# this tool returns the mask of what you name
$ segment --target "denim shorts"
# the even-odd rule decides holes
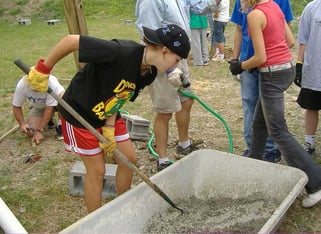
[[[216,43],[224,43],[225,41],[225,37],[224,33],[225,31],[225,27],[227,23],[226,22],[214,21],[214,38]]]

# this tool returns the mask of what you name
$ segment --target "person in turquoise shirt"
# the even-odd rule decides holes
[[[201,15],[191,14],[190,17],[191,40],[191,49],[193,57],[193,65],[196,66],[205,66],[209,64],[209,55],[207,43],[207,39],[206,35],[208,26],[208,20],[206,15]]]

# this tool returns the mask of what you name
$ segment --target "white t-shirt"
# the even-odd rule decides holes
[[[230,18],[229,20],[229,12],[230,4],[230,0],[222,0],[219,5],[218,10],[219,8],[219,13],[217,18],[214,18],[215,21],[224,22],[229,22]]]
[[[17,107],[21,107],[25,101],[27,99],[34,108],[41,109],[45,108],[45,106],[57,106],[58,103],[50,94],[46,93],[42,93],[31,90],[30,88],[24,80],[25,76],[19,80],[19,81],[16,87],[13,98],[12,103],[12,105]],[[65,90],[63,86],[61,85],[55,76],[51,75],[49,77],[49,86],[55,94],[59,95],[60,94]]]

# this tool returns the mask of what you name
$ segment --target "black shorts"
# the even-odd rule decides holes
[[[314,110],[320,110],[321,108],[321,92],[319,91],[315,91],[310,89],[302,88],[299,93],[297,101],[300,106],[305,109]]]

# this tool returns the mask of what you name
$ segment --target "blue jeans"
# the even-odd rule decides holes
[[[257,69],[252,72],[245,71],[241,73],[241,93],[243,113],[243,134],[244,140],[246,144],[246,149],[249,149],[251,145],[251,128],[254,114],[256,105],[259,97],[259,73]],[[269,136],[266,143],[265,154],[273,150],[277,149],[270,137]]]
[[[288,130],[284,114],[285,109],[284,104],[284,93],[293,82],[295,75],[295,67],[294,67],[280,71],[261,73],[260,76],[259,86],[260,94],[256,109],[252,126],[252,136],[251,147],[249,153],[249,157],[259,159],[261,159],[265,149],[265,143],[269,134],[276,144],[284,157],[288,165],[298,168],[305,172],[309,179],[307,184],[305,187],[308,193],[313,193],[321,189],[321,168],[318,164],[303,148],[292,135]]]

